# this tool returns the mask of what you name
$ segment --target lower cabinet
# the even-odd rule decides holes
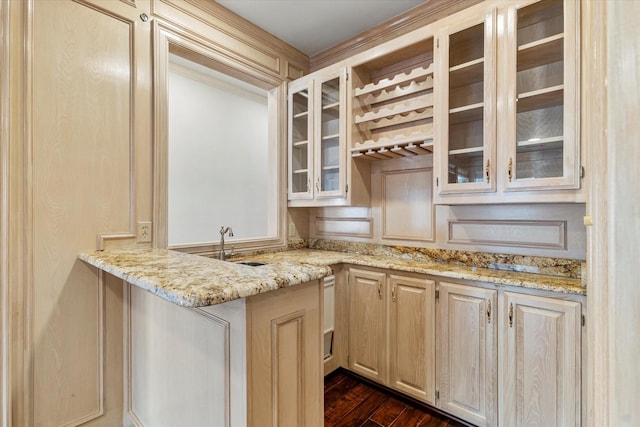
[[[581,306],[580,302],[509,292],[504,292],[501,298],[501,363],[500,404],[501,409],[500,426],[581,426]]]
[[[555,295],[486,284],[432,277],[400,274],[395,270],[349,268],[348,283],[348,369],[363,376],[439,408],[448,413],[478,426],[581,426],[582,392],[582,296]]]
[[[497,416],[497,317],[495,312],[497,305],[497,291],[473,286],[443,282],[439,282],[439,308],[438,315],[439,331],[438,386],[439,394],[438,407],[451,414],[471,422],[479,427],[496,425]]]
[[[349,354],[348,361],[349,369],[363,376],[395,389],[422,401],[433,404],[435,400],[435,319],[434,300],[435,282],[426,279],[353,268],[349,272]]]

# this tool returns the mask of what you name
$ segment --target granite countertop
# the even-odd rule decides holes
[[[326,265],[315,265],[307,263],[297,263],[284,260],[264,266],[255,267],[162,249],[121,249],[79,254],[78,258],[85,262],[128,282],[151,292],[175,304],[188,307],[197,307],[213,305],[319,279],[332,274],[332,270]]]
[[[235,257],[232,261],[247,260],[261,261],[268,264],[256,267],[163,249],[148,249],[139,248],[110,250],[79,254],[78,258],[117,277],[181,306],[194,307],[214,305],[319,279],[332,274],[331,265],[343,264],[382,268],[433,275],[442,277],[469,280],[577,295],[586,295],[586,290],[578,279],[519,272],[470,267],[452,264],[320,250],[304,249]]]
[[[521,287],[577,295],[587,295],[580,279],[521,272],[471,267],[460,265],[422,261],[389,257],[383,257],[350,253],[307,249],[294,250],[239,257],[234,259],[244,259],[276,264],[280,262],[285,262],[305,264],[320,266],[328,266],[342,263],[361,266],[382,268],[433,275],[442,277],[478,281],[502,285]]]

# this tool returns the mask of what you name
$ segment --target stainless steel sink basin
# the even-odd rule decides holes
[[[253,261],[236,261],[235,263],[254,267],[267,265],[267,264],[263,262]]]

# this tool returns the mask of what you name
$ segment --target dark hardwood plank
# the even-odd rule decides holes
[[[361,383],[351,377],[344,375],[342,381],[336,383],[332,388],[325,392],[324,397],[324,401],[325,413],[327,408],[329,408],[336,402],[349,395],[349,394],[353,388]]]
[[[407,408],[406,404],[392,397],[389,398],[389,399],[383,406],[379,407],[371,417],[371,421],[372,420],[381,425],[385,427],[391,425],[396,418]]]
[[[419,426],[427,414],[423,411],[415,407],[409,406],[402,412],[390,426],[395,427],[415,427]]]
[[[348,394],[344,395],[329,406],[325,405],[324,414],[325,422],[325,426],[333,426],[372,394],[373,389],[363,384],[358,384],[350,390]]]
[[[369,396],[341,419],[333,425],[337,427],[343,427],[360,426],[368,420],[373,412],[385,403],[384,402],[390,398],[388,396],[380,391],[374,389]]]
[[[325,377],[325,412],[325,427],[466,427],[470,425],[450,418],[425,405],[380,386],[362,379],[351,373],[341,369]]]

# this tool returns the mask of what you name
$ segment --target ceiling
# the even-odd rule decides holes
[[[425,0],[215,0],[220,4],[310,56],[314,55],[370,28],[425,2]]]

